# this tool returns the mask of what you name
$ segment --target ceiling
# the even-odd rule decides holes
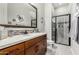
[[[53,3],[52,6],[53,4],[54,8],[58,8],[64,6],[69,5],[69,3]]]

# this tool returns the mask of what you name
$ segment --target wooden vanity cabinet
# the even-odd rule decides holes
[[[0,55],[44,55],[46,53],[47,49],[47,44],[46,35],[43,35],[32,39],[19,44],[14,45],[0,50]]]

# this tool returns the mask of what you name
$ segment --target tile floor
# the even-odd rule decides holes
[[[53,48],[52,46],[48,46],[46,55],[72,55],[71,47],[69,46],[62,45],[58,44],[54,44]]]

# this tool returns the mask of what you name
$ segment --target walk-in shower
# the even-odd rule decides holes
[[[54,33],[52,34],[52,39],[55,41],[55,43],[58,43],[58,44],[63,44],[63,45],[70,45],[70,37],[69,37],[69,31],[70,31],[70,19],[71,19],[71,15],[70,14],[60,15],[59,16],[54,16],[52,20],[52,33]],[[55,27],[55,30],[53,31],[53,28]],[[53,36],[56,38],[53,38]],[[55,26],[53,27],[53,26]],[[54,35],[53,35],[54,34]]]

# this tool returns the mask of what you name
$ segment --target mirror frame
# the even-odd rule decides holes
[[[36,11],[36,27],[32,27],[32,21],[31,24],[32,29],[33,28],[37,28],[37,8],[33,5],[30,3],[28,3],[29,5],[33,7]]]

